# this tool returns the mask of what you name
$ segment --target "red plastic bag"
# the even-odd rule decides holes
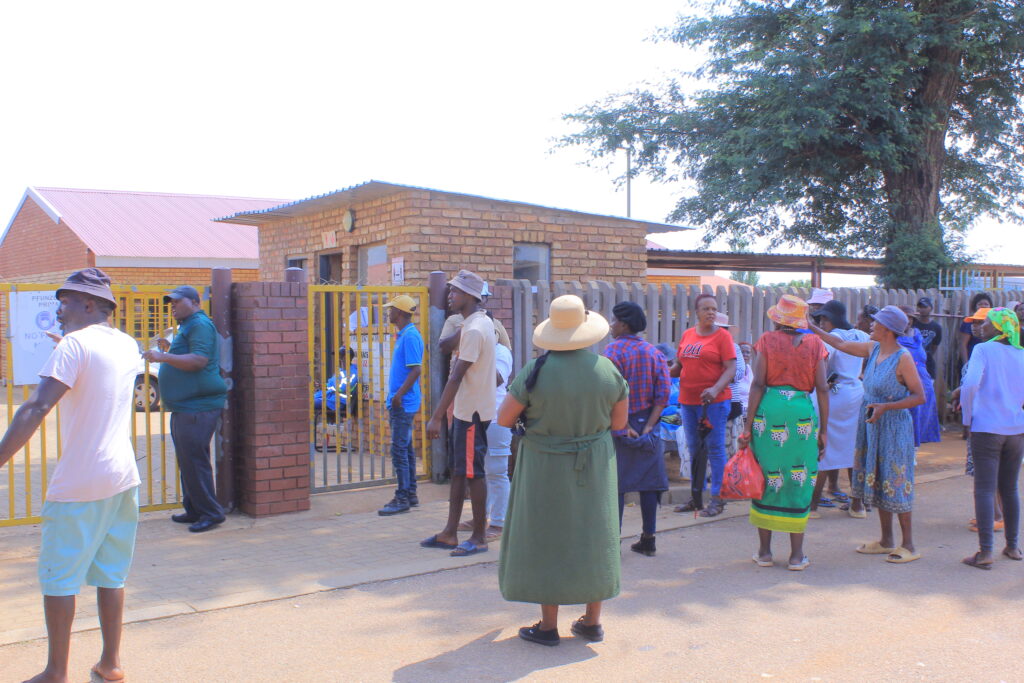
[[[763,473],[750,448],[746,447],[738,450],[736,454],[729,459],[725,467],[720,495],[723,500],[734,500],[759,499],[764,495],[765,481]]]

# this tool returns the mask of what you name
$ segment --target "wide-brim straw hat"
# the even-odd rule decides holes
[[[809,309],[808,304],[797,296],[786,294],[781,297],[776,305],[769,308],[767,315],[769,319],[778,324],[799,329],[807,327],[807,313]]]
[[[549,317],[535,327],[532,343],[540,348],[553,351],[569,351],[589,347],[604,338],[609,333],[609,324],[605,318],[596,312],[587,310],[582,300],[576,295],[564,295],[553,299],[549,307]]]

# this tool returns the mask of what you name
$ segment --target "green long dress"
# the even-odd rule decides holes
[[[501,591],[505,600],[556,605],[581,604],[613,598],[620,592],[620,562],[616,455],[610,431],[611,407],[628,396],[627,384],[610,360],[585,350],[562,352],[550,352],[532,391],[526,391],[525,382],[537,360],[529,362],[512,382],[508,393],[525,406],[526,433],[520,441],[502,540],[499,573]]]

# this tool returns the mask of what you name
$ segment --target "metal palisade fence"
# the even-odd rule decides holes
[[[171,340],[177,324],[162,296],[173,286],[116,286],[112,288],[118,303],[111,324],[136,339],[139,345],[139,368],[133,395],[135,407],[130,433],[142,482],[140,488],[140,510],[149,511],[179,507],[181,499],[178,470],[169,428],[169,414],[164,412],[159,400],[158,366],[141,360],[141,351],[156,347],[159,339]],[[7,409],[0,411],[0,428],[6,429],[18,408],[30,395],[38,379],[37,372],[55,345],[46,332],[59,333],[56,317],[56,284],[0,284],[0,325],[4,332],[1,363]],[[63,447],[60,432],[61,406],[59,402],[23,449],[0,470],[0,526],[37,523],[51,473],[62,455]],[[209,312],[209,298],[204,296],[203,307]]]
[[[810,295],[810,289],[742,286],[720,287],[592,281],[587,282],[499,280],[496,295],[504,301],[511,297],[513,351],[516,371],[539,353],[532,343],[533,327],[545,318],[551,299],[566,294],[581,296],[588,308],[610,318],[613,306],[622,301],[634,301],[644,308],[649,323],[644,337],[652,343],[667,343],[675,347],[685,330],[696,323],[695,298],[704,293],[715,295],[720,310],[729,316],[736,342],[753,342],[773,327],[765,313],[784,294],[792,294],[806,300]],[[935,304],[933,316],[943,325],[943,340],[937,352],[937,391],[942,405],[945,390],[959,385],[959,330],[964,317],[972,313],[968,308],[975,291],[905,290],[889,290],[878,288],[832,288],[834,297],[846,305],[850,322],[856,324],[857,313],[867,304],[882,307],[889,304],[914,307],[921,297],[930,297]],[[1024,290],[1002,290],[988,292],[996,306],[1024,299]],[[599,354],[611,339],[607,338],[591,348]]]
[[[401,293],[409,296],[418,304],[412,320],[426,343],[419,381],[423,396],[418,414],[414,420],[412,445],[417,457],[416,472],[425,477],[430,471],[430,454],[425,429],[429,407],[429,340],[428,291],[426,287],[317,285],[308,287],[309,307],[308,353],[309,371],[310,467],[312,490],[316,492],[345,489],[394,482],[390,451],[391,438],[389,414],[386,408],[391,360],[396,331],[389,321],[385,303]]]

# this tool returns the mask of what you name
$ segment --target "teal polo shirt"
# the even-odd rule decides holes
[[[158,378],[161,400],[165,409],[172,412],[192,413],[223,409],[226,400],[227,386],[220,374],[218,335],[213,322],[204,311],[198,311],[181,322],[169,350],[170,354],[181,355],[196,354],[207,357],[210,361],[205,368],[192,372],[176,369],[166,362],[160,365]]]

